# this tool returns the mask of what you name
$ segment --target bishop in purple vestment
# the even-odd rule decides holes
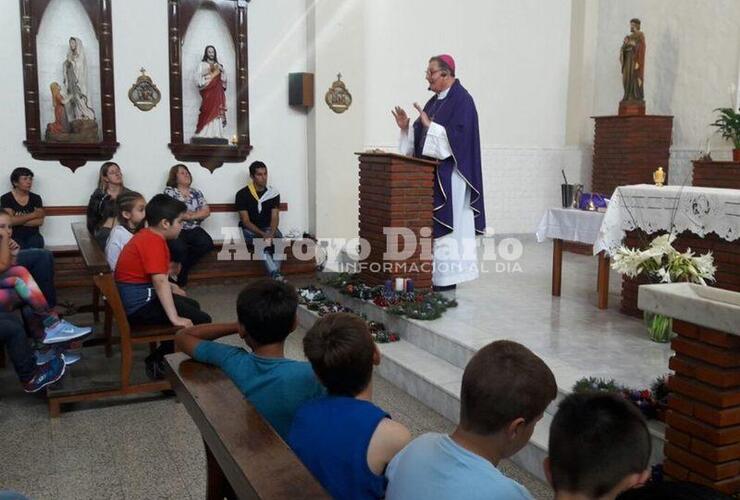
[[[403,108],[395,107],[393,114],[401,130],[401,153],[439,160],[434,189],[433,226],[434,246],[434,264],[433,283],[437,289],[454,288],[456,284],[478,278],[477,252],[475,246],[475,234],[484,234],[486,228],[483,195],[480,142],[477,111],[472,97],[455,76],[455,62],[450,55],[441,55],[430,58],[426,74],[429,89],[436,94],[422,107],[414,103],[421,116],[410,126],[410,121]]]

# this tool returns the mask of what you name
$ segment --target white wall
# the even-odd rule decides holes
[[[581,150],[565,145],[565,132],[570,34],[570,0],[544,1],[468,1],[455,8],[440,0],[375,1],[369,2],[324,0],[317,3],[316,37],[318,102],[340,70],[355,99],[350,111],[331,117],[324,103],[319,101],[315,112],[321,125],[316,142],[319,173],[325,167],[333,169],[325,176],[337,182],[326,188],[320,179],[317,188],[328,190],[332,197],[317,196],[318,226],[327,215],[332,235],[350,237],[357,234],[357,161],[352,152],[377,147],[392,151],[397,147],[398,131],[389,110],[398,103],[411,112],[415,101],[422,103],[431,97],[423,76],[430,55],[449,52],[457,59],[457,75],[475,99],[480,119],[485,199],[489,226],[498,232],[532,232],[545,208],[558,202],[561,167],[575,179],[580,174]]]
[[[312,12],[313,30],[315,34],[312,65],[315,69],[315,106],[309,115],[311,136],[314,141],[315,159],[312,175],[312,186],[316,198],[314,227],[318,237],[356,237],[358,230],[358,162],[354,153],[363,150],[365,128],[364,121],[369,104],[365,94],[368,75],[364,57],[365,32],[363,20],[366,14],[367,3],[363,0],[319,0],[310,2],[309,8]],[[353,97],[353,102],[350,108],[342,114],[337,114],[330,110],[324,101],[325,94],[337,77],[338,72],[342,74],[342,79]]]
[[[266,1],[253,1],[248,6],[251,140],[254,148],[245,164],[226,163],[212,174],[196,163],[188,163],[194,178],[194,185],[204,191],[208,201],[215,203],[233,202],[234,193],[247,182],[249,162],[259,159],[268,163],[271,183],[281,191],[283,200],[289,204],[289,211],[281,216],[281,228],[308,228],[306,115],[287,106],[287,73],[306,70],[305,0],[280,0],[279,5]],[[117,137],[121,144],[114,158],[122,167],[127,185],[150,196],[162,190],[169,167],[177,162],[167,146],[170,136],[169,120],[168,37],[167,3],[148,0],[112,1]],[[0,121],[0,150],[4,151],[0,165],[0,192],[9,189],[9,173],[15,166],[27,166],[35,172],[35,191],[42,196],[46,205],[85,205],[95,185],[100,162],[89,162],[74,173],[56,162],[33,160],[22,143],[25,138],[19,4],[8,1],[0,21],[0,40],[4,49],[0,54],[0,64],[6,71],[0,83],[0,93],[5,99],[4,119]],[[131,104],[126,94],[144,66],[163,94],[158,107],[143,113]],[[69,223],[81,217],[54,217],[47,219],[42,231],[49,245],[73,244]],[[236,224],[236,216],[229,214],[214,214],[206,223],[206,228],[216,237],[220,237],[220,226]],[[74,36],[74,24],[68,24],[69,33],[59,33],[59,44],[65,46],[68,36]],[[40,82],[40,90],[48,89],[48,83]]]

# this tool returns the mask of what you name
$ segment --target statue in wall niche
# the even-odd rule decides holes
[[[639,19],[635,18],[630,20],[630,34],[625,37],[620,52],[620,58],[624,91],[623,101],[644,102],[644,78],[645,56],[646,47],[644,34],[640,31],[641,23]]]
[[[62,90],[58,82],[52,82],[50,85],[50,89],[52,96],[52,105],[54,112],[54,122],[48,124],[46,130],[47,140],[49,140],[49,136],[57,135],[69,132],[69,124],[66,113],[65,106],[67,103],[67,99]]]
[[[226,98],[225,93],[227,81],[223,65],[218,61],[216,48],[209,44],[205,48],[201,62],[196,67],[195,79],[202,99],[195,134],[191,139],[191,143],[220,144],[228,144],[228,140],[224,136],[224,129],[227,123],[226,118]]]
[[[50,86],[55,122],[47,124],[46,137],[46,142],[94,143],[98,142],[98,127],[95,117],[95,113],[89,103],[87,84],[87,67],[84,49],[81,39],[74,37],[70,37],[67,55],[63,65],[63,87],[56,82],[52,82]]]
[[[69,48],[66,59],[63,64],[64,74],[64,83],[68,100],[68,116],[72,121],[77,120],[95,120],[95,112],[89,105],[88,101],[87,80],[87,65],[83,46],[81,40],[72,36],[69,40]]]

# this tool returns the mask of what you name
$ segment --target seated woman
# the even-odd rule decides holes
[[[177,164],[170,169],[166,187],[163,193],[182,202],[187,206],[187,211],[183,218],[183,227],[178,238],[168,243],[172,254],[172,260],[181,264],[181,268],[178,275],[177,282],[180,286],[186,286],[188,279],[189,271],[194,264],[214,248],[212,237],[199,225],[210,215],[210,209],[201,191],[191,187],[192,177],[188,168],[182,164]]]
[[[90,327],[81,328],[59,318],[57,314],[50,308],[43,294],[26,268],[16,265],[16,258],[20,249],[17,243],[12,240],[12,229],[10,223],[10,217],[7,213],[0,211],[0,312],[11,312],[19,307],[22,312],[30,335],[35,339],[45,344],[55,344],[64,343],[88,335],[91,331]]]
[[[30,169],[24,167],[14,168],[10,176],[12,190],[0,196],[0,207],[11,216],[11,223],[14,229],[14,240],[19,244],[21,249],[44,248],[44,240],[38,228],[43,224],[45,215],[41,196],[31,192],[34,174]]]
[[[88,229],[103,250],[115,221],[116,214],[115,201],[118,195],[130,190],[123,185],[123,176],[120,168],[115,162],[106,162],[100,167],[98,188],[91,194],[87,209],[87,225]]]

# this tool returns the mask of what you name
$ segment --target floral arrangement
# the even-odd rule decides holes
[[[666,382],[667,376],[663,376],[656,379],[651,385],[651,389],[635,389],[623,386],[619,384],[612,379],[607,379],[592,377],[583,378],[578,380],[574,385],[572,391],[575,393],[598,392],[606,392],[616,394],[635,404],[647,419],[661,419],[667,405],[668,391]]]
[[[612,257],[612,268],[621,273],[633,278],[644,275],[656,283],[668,283],[681,281],[690,282],[706,285],[708,281],[714,281],[716,269],[711,251],[697,257],[689,247],[686,252],[681,253],[672,246],[677,236],[673,232],[654,238],[645,250],[639,250],[621,246]],[[650,339],[656,342],[666,343],[670,340],[672,333],[672,319],[663,315],[645,312],[645,319]]]
[[[676,238],[675,234],[671,233],[655,237],[646,250],[639,250],[621,246],[612,257],[612,268],[621,273],[633,278],[643,274],[660,283],[668,283],[680,281],[686,281],[706,285],[708,281],[713,281],[716,269],[711,251],[697,257],[690,248],[685,252],[681,253],[672,246]]]

